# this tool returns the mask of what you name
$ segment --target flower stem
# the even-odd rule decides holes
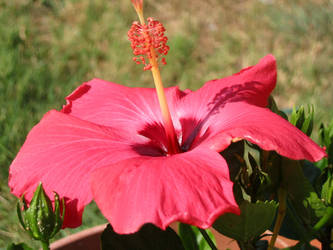
[[[330,221],[332,220],[333,214],[333,208],[331,207],[327,207],[326,211],[323,217],[315,224],[313,228],[316,232],[320,230],[323,227]]]
[[[273,234],[268,247],[268,250],[272,250],[274,246],[279,232],[284,218],[286,214],[286,204],[287,192],[284,188],[280,187],[278,191],[278,195],[279,205],[277,218],[274,227]]]
[[[198,228],[200,232],[208,244],[212,250],[218,250],[214,243],[211,239],[207,233],[204,229]]]
[[[49,243],[50,242],[47,242],[41,241],[42,247],[43,250],[50,250]]]

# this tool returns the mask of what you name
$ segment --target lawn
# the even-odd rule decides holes
[[[106,0],[12,0],[0,2],[0,186],[0,248],[6,246],[11,240],[16,242],[29,239],[18,224],[15,211],[16,198],[11,195],[7,186],[8,168],[23,142],[29,130],[40,120],[44,113],[51,109],[60,109],[65,102],[64,97],[82,83],[96,77],[130,86],[153,86],[151,75],[133,63],[130,44],[127,38],[127,32],[132,22],[137,19],[129,0],[118,1]],[[333,2],[329,0],[288,1],[260,0],[229,0],[224,1],[214,0],[175,0],[163,1],[145,0],[145,15],[156,17],[166,26],[170,49],[167,59],[168,64],[162,68],[162,78],[166,86],[179,85],[181,89],[197,89],[207,80],[223,77],[236,72],[242,68],[256,63],[260,58],[269,53],[275,54],[278,65],[278,82],[274,94],[280,108],[287,109],[303,104],[314,104],[316,112],[316,121],[328,122],[333,116],[333,31]],[[91,204],[84,215],[84,228],[104,222],[95,205]],[[74,230],[64,230],[61,235],[71,234]]]

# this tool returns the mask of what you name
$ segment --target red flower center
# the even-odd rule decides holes
[[[163,124],[157,122],[148,124],[145,125],[143,129],[137,132],[139,134],[149,139],[149,142],[142,144],[133,144],[131,148],[141,155],[154,156],[156,157],[161,156],[166,156],[185,152],[189,151],[201,144],[199,143],[210,135],[210,128],[206,129],[204,133],[201,134],[200,131],[203,123],[193,118],[182,118],[179,120],[181,128],[177,133],[177,142],[178,148],[177,152],[169,151],[172,146],[165,133],[165,128],[164,130]]]

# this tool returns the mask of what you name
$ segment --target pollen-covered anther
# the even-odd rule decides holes
[[[137,56],[132,59],[138,64],[144,64],[144,70],[149,70],[153,67],[148,61],[153,58],[154,53],[156,58],[157,63],[159,60],[162,64],[166,64],[165,58],[163,56],[167,55],[170,47],[166,45],[168,38],[164,35],[165,29],[162,24],[158,21],[150,17],[147,20],[147,24],[141,24],[137,21],[133,23],[128,33],[129,40],[131,41],[131,46],[133,50],[133,54]]]

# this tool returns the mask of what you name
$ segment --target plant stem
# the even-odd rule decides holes
[[[50,250],[49,244],[48,240],[47,242],[41,241],[42,247],[43,250]]]
[[[207,233],[204,229],[198,228],[200,232],[208,244],[211,248],[213,250],[218,250],[214,243],[211,239]]]
[[[278,191],[278,195],[279,205],[277,218],[274,227],[273,234],[268,247],[268,250],[272,250],[274,246],[279,232],[284,218],[286,213],[286,204],[287,192],[284,188],[280,187]]]
[[[327,207],[326,211],[323,217],[317,222],[313,228],[316,232],[320,230],[323,227],[330,221],[332,220],[333,214],[333,208],[331,207]]]

